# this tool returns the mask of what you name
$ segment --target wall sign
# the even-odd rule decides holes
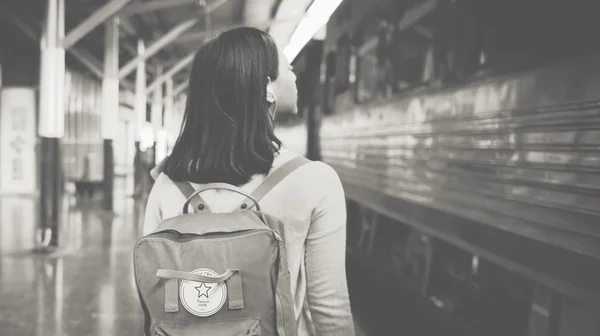
[[[36,123],[35,119],[36,97],[34,89],[30,88],[3,88],[0,92],[0,158],[0,189],[3,193],[30,194],[36,192]]]

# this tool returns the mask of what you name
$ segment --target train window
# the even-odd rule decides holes
[[[362,28],[359,34],[360,38],[355,41],[356,45],[351,56],[351,81],[354,85],[354,98],[357,103],[366,102],[373,99],[381,92],[385,90],[385,86],[389,83],[384,81],[385,68],[385,64],[379,56],[379,50],[383,41],[382,40],[379,33],[382,29],[385,21],[372,19],[363,23]]]
[[[533,65],[598,49],[599,43],[590,42],[596,40],[595,34],[600,28],[600,21],[593,17],[593,1],[576,0],[440,0],[437,12],[435,61],[439,76],[445,81],[466,78],[480,71],[504,72],[529,67]]]
[[[355,41],[356,47],[351,58],[351,68],[356,69],[356,80],[354,84],[354,94],[356,103],[363,103],[375,99],[387,97],[393,93],[403,91],[422,82],[423,78],[423,67],[427,46],[430,42],[428,37],[424,37],[418,33],[403,31],[398,28],[399,19],[393,15],[386,12],[396,12],[387,8],[384,10],[373,13],[365,18],[361,24]]]
[[[535,0],[506,0],[502,1],[492,0],[485,0],[477,6],[475,15],[482,18],[480,29],[482,33],[482,53],[485,57],[485,67],[495,70],[513,70],[531,64],[536,58],[536,47],[540,41],[535,33],[539,24],[540,15],[536,15]],[[545,9],[539,13],[544,16]]]
[[[333,113],[335,108],[335,96],[336,62],[336,56],[335,52],[329,52],[325,59],[325,79],[323,85],[323,99],[324,113],[329,114]]]
[[[326,57],[326,78],[334,78],[336,74],[335,71],[336,71],[336,67],[335,63],[336,59],[336,56],[334,52],[329,52]]]
[[[310,103],[309,96],[310,95],[308,86],[307,85],[308,75],[306,71],[301,71],[303,72],[298,72],[297,77],[297,85],[300,89],[298,91],[298,103],[297,101],[298,109],[298,116],[301,117],[305,114],[304,110],[309,107]]]
[[[428,79],[423,75],[426,74],[425,68],[427,56],[431,46],[431,41],[429,37],[423,35],[416,30],[410,29],[411,30],[398,31],[393,38],[389,47],[388,55],[393,59],[384,62],[388,63],[391,68],[390,74],[392,77],[393,84],[392,88],[394,92],[402,92],[415,87],[420,86]]]
[[[577,0],[522,0],[526,3],[521,20],[521,26],[527,33],[521,35],[528,39],[521,47],[534,51],[533,56],[535,60],[542,62],[580,55],[592,51],[597,51],[599,46],[597,42],[597,33],[600,28],[600,22],[597,18],[597,1]],[[515,0],[509,1],[513,8],[519,6],[523,7],[520,2],[513,4]]]
[[[335,66],[336,64],[336,82],[336,93],[341,93],[346,91],[349,87],[350,82],[349,77],[351,49],[350,40],[348,36],[344,34],[339,40],[337,44],[336,59]]]
[[[444,82],[462,79],[480,69],[486,62],[486,58],[482,51],[483,45],[481,21],[483,19],[478,11],[486,0],[440,0],[434,16],[435,45],[433,61],[437,72],[436,76]]]

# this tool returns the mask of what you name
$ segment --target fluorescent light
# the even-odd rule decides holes
[[[295,58],[302,49],[310,40],[315,34],[321,28],[326,24],[333,13],[341,3],[344,0],[315,0],[311,6],[308,9],[305,17],[296,28],[290,39],[289,43],[284,49],[284,53],[290,62]]]

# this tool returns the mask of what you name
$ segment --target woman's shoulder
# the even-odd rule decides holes
[[[326,163],[321,161],[311,161],[306,165],[307,167],[306,172],[307,178],[313,179],[324,183],[329,184],[333,182],[339,181],[339,176],[337,172],[333,167]]]
[[[340,178],[336,170],[326,162],[309,160],[306,164],[299,168],[289,177],[294,185],[294,189],[298,191],[307,190],[313,193],[320,193],[335,192],[342,189]],[[153,176],[155,180],[153,188],[153,192],[163,198],[168,198],[172,197],[173,193],[179,193],[179,190],[174,182],[162,171],[161,163],[153,171]],[[302,155],[282,147],[273,162],[273,171],[282,166],[289,161]]]
[[[295,179],[300,187],[304,186],[322,191],[328,191],[334,188],[341,187],[341,182],[337,171],[330,165],[321,161],[310,161],[299,168],[295,175]],[[286,162],[297,157],[303,155],[287,150],[285,150],[280,154],[285,157]]]
[[[154,184],[152,190],[156,195],[160,195],[160,198],[165,199],[171,199],[174,193],[179,193],[179,190],[174,182],[170,179],[168,175],[163,172],[159,172],[154,179]]]

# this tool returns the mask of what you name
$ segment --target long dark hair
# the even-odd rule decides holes
[[[269,115],[266,89],[269,78],[274,81],[278,76],[279,59],[277,47],[269,34],[254,28],[243,27],[230,30],[221,34],[201,47],[195,56],[189,81],[188,95],[181,132],[164,167],[165,174],[174,181],[188,181],[196,183],[226,182],[237,186],[247,183],[254,174],[267,174],[270,170],[276,152],[281,148],[281,141],[274,135],[273,125]]]

